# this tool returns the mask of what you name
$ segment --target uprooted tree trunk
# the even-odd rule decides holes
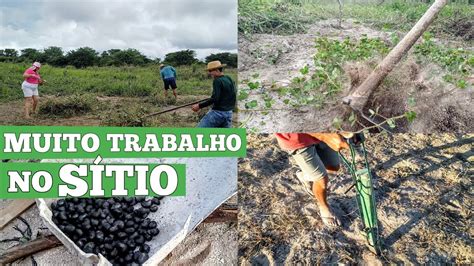
[[[352,94],[344,98],[343,102],[349,105],[352,109],[361,110],[365,106],[373,90],[378,87],[386,76],[392,71],[395,66],[410,49],[433,21],[444,6],[447,4],[448,0],[436,0],[432,5],[415,25],[406,35],[390,52],[359,87],[352,92]]]

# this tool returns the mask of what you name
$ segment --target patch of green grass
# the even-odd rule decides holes
[[[418,60],[424,60],[426,59],[439,65],[449,72],[443,78],[446,82],[450,82],[458,87],[463,89],[467,87],[467,83],[466,79],[473,73],[474,67],[474,55],[471,51],[460,48],[451,48],[438,45],[432,40],[432,35],[429,33],[424,33],[422,43],[415,46],[414,53],[418,56]]]
[[[309,25],[319,20],[336,19],[340,18],[339,7],[337,1],[297,0],[290,1],[272,0],[240,0],[239,5],[239,32],[246,34],[262,33],[291,34],[305,32]],[[395,1],[386,1],[379,6],[377,0],[370,3],[347,3],[343,4],[343,19],[355,19],[357,23],[365,23],[379,30],[408,32],[429,8],[430,3]],[[443,35],[460,37],[470,41],[474,37],[469,25],[474,25],[474,9],[471,5],[451,3],[445,6],[429,29],[437,35]],[[465,25],[466,30],[460,31],[461,23]]]
[[[391,1],[381,5],[369,4],[365,5],[349,4],[344,6],[344,18],[351,18],[359,20],[374,27],[379,30],[392,31],[396,30],[404,32],[409,31],[428,9],[431,4],[410,2],[395,1]],[[431,31],[438,35],[441,34],[458,35],[450,30],[453,26],[451,22],[455,20],[473,21],[474,14],[474,10],[470,5],[454,4],[451,3],[444,7],[443,9],[430,27]]]
[[[291,34],[305,32],[308,25],[311,19],[308,13],[299,5],[289,2],[259,1],[239,1],[239,20],[238,27],[240,32],[246,35],[250,34],[261,33]]]

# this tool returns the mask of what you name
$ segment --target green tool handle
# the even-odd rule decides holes
[[[351,141],[348,141],[351,156],[350,160],[344,156],[340,151],[339,154],[343,162],[349,171],[353,180],[354,184],[351,188],[355,186],[357,191],[357,195],[356,198],[361,218],[365,227],[364,229],[368,243],[374,253],[379,254],[380,250],[380,244],[378,228],[378,222],[376,210],[375,199],[373,194],[372,181],[369,164],[368,162],[366,149],[363,141],[357,144]],[[355,145],[360,146],[360,153],[362,153],[365,163],[365,168],[357,171],[356,156],[356,150]]]

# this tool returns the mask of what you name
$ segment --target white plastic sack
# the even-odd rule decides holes
[[[186,164],[186,197],[165,197],[162,201],[157,212],[148,214],[148,218],[157,222],[160,233],[147,243],[150,247],[150,257],[143,265],[155,265],[161,261],[191,232],[209,215],[237,191],[237,158],[173,158],[159,159],[151,158],[149,159],[104,159],[102,163],[123,163],[130,164],[137,163],[166,164],[179,163]],[[37,199],[37,203],[41,216],[52,233],[73,253],[82,259],[84,264],[92,265],[111,265],[105,257],[92,254],[86,254],[69,239],[52,221],[52,212],[49,205],[56,199]],[[72,162],[76,163],[91,162],[93,160],[42,160],[42,162]]]

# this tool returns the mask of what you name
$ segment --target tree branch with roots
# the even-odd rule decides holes
[[[361,110],[353,110],[348,120],[344,120],[336,117],[333,121],[333,126],[336,130],[344,132],[354,133],[355,134],[364,132],[373,129],[377,129],[391,133],[390,129],[395,129],[397,120],[405,119],[409,122],[412,122],[416,117],[416,113],[413,111],[408,111],[400,115],[395,116],[391,117],[386,117],[378,113],[378,110],[375,111],[370,109],[370,117],[366,116]],[[342,123],[348,121],[351,123],[351,127],[357,124],[362,128],[355,131],[344,129]],[[365,120],[371,123],[371,126],[367,126],[360,122],[356,115],[355,111]],[[374,121],[374,117],[379,117],[383,119],[380,121]]]

